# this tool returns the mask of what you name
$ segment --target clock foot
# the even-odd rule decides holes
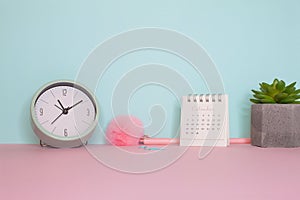
[[[42,147],[46,147],[47,146],[41,139],[40,141],[40,146]]]

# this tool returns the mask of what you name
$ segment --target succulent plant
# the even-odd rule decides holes
[[[250,99],[251,102],[261,104],[269,104],[273,103],[284,104],[296,104],[300,103],[300,101],[296,101],[300,99],[300,89],[296,89],[295,84],[296,86],[296,82],[294,82],[286,86],[286,84],[283,80],[279,80],[275,78],[272,84],[270,84],[263,82],[259,84],[260,86],[260,91],[255,90],[251,90],[253,93],[253,98]]]

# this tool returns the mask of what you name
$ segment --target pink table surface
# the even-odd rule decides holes
[[[198,159],[199,148],[192,147],[179,159],[167,168],[155,172],[144,174],[130,174],[116,171],[105,166],[92,157],[85,148],[63,149],[42,148],[38,145],[0,145],[0,199],[28,199],[32,200],[37,199],[186,199],[237,199],[241,200],[254,199],[300,199],[300,148],[287,149],[275,148],[264,149],[245,145],[232,145],[226,148],[216,148],[203,160]],[[107,145],[100,145],[96,147],[103,152],[110,152],[112,147]],[[167,151],[174,151],[179,146],[170,146]],[[138,147],[128,147],[129,149]]]

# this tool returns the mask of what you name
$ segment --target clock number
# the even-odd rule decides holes
[[[87,116],[90,116],[90,110],[91,109],[87,108]]]
[[[64,136],[67,137],[68,135],[67,129],[64,129]]]
[[[39,111],[40,116],[43,116],[43,108],[40,108]]]
[[[65,96],[67,95],[67,89],[63,89],[62,91],[62,95]]]

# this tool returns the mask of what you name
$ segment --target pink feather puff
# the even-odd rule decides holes
[[[144,134],[143,123],[137,118],[133,116],[121,115],[123,116],[118,116],[110,122],[106,130],[106,135],[108,142],[112,144],[112,145],[121,146],[127,146],[138,145],[140,138],[144,136]]]

